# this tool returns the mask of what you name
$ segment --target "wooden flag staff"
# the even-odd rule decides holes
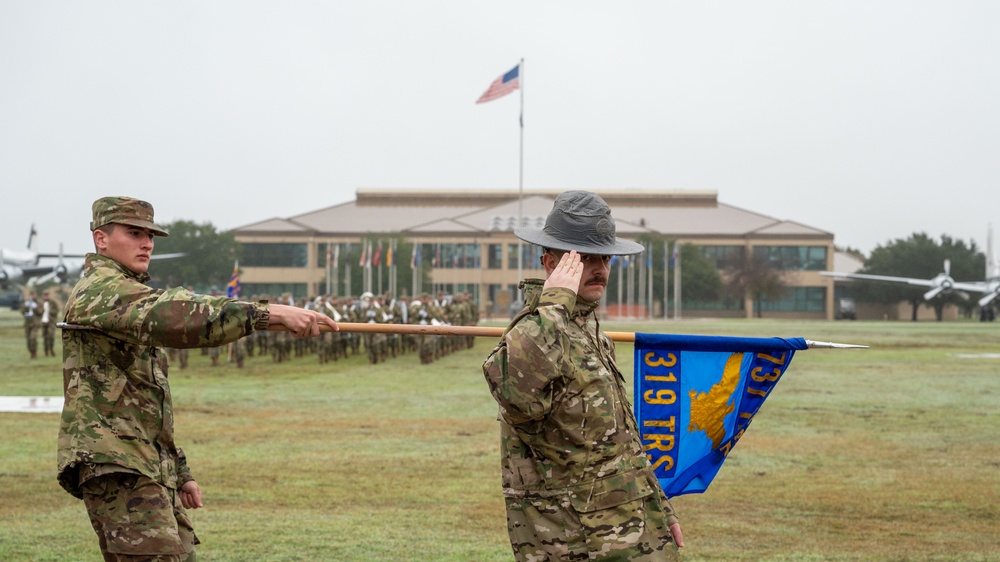
[[[490,337],[499,338],[503,333],[506,327],[443,325],[356,323],[338,322],[339,332],[425,335]],[[869,346],[828,342],[818,342],[806,339],[809,349],[817,348],[826,349],[867,348]],[[616,342],[635,343],[636,332],[604,332],[607,336]],[[69,324],[61,322],[56,325],[62,329],[71,329],[94,330],[95,328],[89,326]],[[268,329],[272,331],[287,331],[285,326],[273,324]],[[321,324],[320,332],[335,332],[332,328]]]
[[[342,332],[427,335],[491,337],[499,338],[503,333],[506,327],[444,325],[392,324],[339,322],[338,326]],[[817,348],[833,349],[838,348],[867,348],[869,346],[828,342],[818,342],[806,339],[810,349]],[[636,332],[604,332],[607,336],[616,342],[635,343]],[[321,332],[333,332],[333,330],[325,325],[320,325]]]

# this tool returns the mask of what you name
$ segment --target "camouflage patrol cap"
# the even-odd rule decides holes
[[[628,255],[637,254],[643,251],[643,246],[634,242],[617,238],[615,222],[611,216],[611,209],[604,200],[595,193],[577,190],[560,193],[555,199],[553,208],[548,215],[543,228],[522,227],[514,230],[514,235],[523,240],[547,248],[566,251],[575,250],[579,253],[601,255]]]
[[[156,235],[163,236],[168,236],[167,232],[153,222],[154,212],[152,205],[144,201],[128,197],[120,196],[116,197],[106,197],[96,200],[92,205],[93,219],[90,225],[91,231],[107,224],[114,223],[136,226],[148,229]]]

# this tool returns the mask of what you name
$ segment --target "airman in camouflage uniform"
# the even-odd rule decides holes
[[[106,197],[94,202],[91,228],[97,253],[87,255],[83,276],[74,288],[65,307],[65,327],[62,332],[65,403],[61,419],[58,448],[58,481],[73,496],[83,499],[106,561],[192,561],[198,540],[185,510],[202,507],[201,492],[188,467],[185,456],[174,440],[172,402],[167,376],[160,359],[164,346],[183,348],[221,345],[270,326],[284,326],[298,337],[319,335],[318,323],[337,324],[283,307],[194,294],[181,288],[160,291],[145,285],[154,236],[168,234],[153,223],[153,207],[146,202],[123,197]]]
[[[38,329],[40,324],[41,308],[33,292],[24,299],[21,305],[20,309],[23,319],[24,333],[28,351],[31,359],[37,358],[38,336]]]
[[[679,560],[678,546],[683,546],[679,524],[650,467],[626,392],[625,380],[616,363],[613,342],[601,331],[594,312],[606,287],[610,256],[640,253],[643,246],[616,238],[609,207],[598,196],[587,192],[567,192],[559,195],[543,229],[521,228],[514,232],[519,238],[546,248],[541,261],[548,274],[548,279],[523,282],[526,306],[509,325],[500,342],[484,364],[484,373],[491,392],[498,403],[501,432],[502,485],[507,511],[509,537],[517,561],[592,561],[596,560],[663,561]]]
[[[42,333],[43,347],[45,356],[55,356],[54,346],[56,325],[58,321],[59,307],[57,302],[48,291],[43,293],[43,300],[39,307],[39,319]]]

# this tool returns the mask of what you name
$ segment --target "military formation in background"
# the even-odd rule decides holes
[[[202,349],[198,352],[209,357],[213,366],[231,363],[241,369],[249,357],[269,357],[276,363],[312,354],[322,364],[364,353],[370,363],[375,364],[406,355],[418,358],[421,364],[426,364],[455,351],[474,347],[474,337],[368,333],[328,332],[314,338],[295,339],[285,332],[260,331],[226,346]],[[246,300],[252,302],[263,300],[278,304],[288,304],[319,311],[338,322],[359,323],[476,326],[479,321],[479,307],[468,294],[449,295],[441,292],[434,296],[425,293],[418,298],[401,297],[396,299],[390,292],[381,295],[365,292],[359,296],[351,297],[320,296],[296,299],[287,293],[280,296],[255,295]],[[27,295],[21,307],[27,349],[32,359],[37,357],[39,333],[42,339],[44,356],[55,356],[56,323],[62,320],[59,302],[45,291],[40,302],[33,293]],[[166,364],[175,368],[185,369],[189,366],[190,349],[167,349]]]
[[[213,366],[231,362],[241,369],[249,357],[269,357],[275,363],[311,355],[323,364],[363,353],[372,365],[405,355],[418,357],[421,364],[426,364],[455,351],[473,347],[475,337],[373,333],[325,332],[314,338],[295,339],[285,332],[256,332],[227,346],[202,350],[209,356]],[[272,303],[292,305],[321,312],[339,323],[407,324],[440,326],[449,325],[477,325],[479,320],[478,306],[469,295],[424,294],[417,298],[396,298],[390,293],[379,295],[366,292],[356,297],[341,297],[321,296],[305,299],[296,299],[287,293],[276,298],[265,295],[251,296],[250,301],[267,300]],[[188,366],[189,350],[168,349],[169,364],[184,369]]]

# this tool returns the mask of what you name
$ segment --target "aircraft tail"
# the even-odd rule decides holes
[[[37,253],[37,232],[34,224],[32,224],[29,235],[27,246],[26,246],[29,251]]]
[[[1000,264],[994,251],[993,240],[993,235],[992,222],[988,226],[988,232],[986,244],[986,267],[985,276],[987,281],[996,279],[1000,279]]]

